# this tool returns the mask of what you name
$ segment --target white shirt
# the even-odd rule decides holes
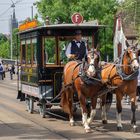
[[[72,44],[71,41],[68,45],[65,53],[67,57],[71,54],[71,48]],[[80,42],[82,41],[78,42],[78,44],[76,40],[74,40],[76,43],[79,49],[81,44]],[[87,47],[86,48],[86,54],[88,54],[88,52]],[[85,42],[85,46],[87,46],[87,45]]]

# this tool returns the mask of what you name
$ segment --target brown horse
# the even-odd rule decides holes
[[[75,61],[71,61],[67,63],[64,69],[64,83],[62,91],[61,101],[61,105],[64,111],[68,113],[69,114],[70,124],[71,125],[73,126],[74,125],[73,112],[73,95],[75,92],[76,91],[78,95],[78,98],[80,102],[82,113],[82,119],[83,125],[86,131],[86,132],[90,132],[90,127],[89,125],[92,121],[95,115],[96,111],[97,96],[98,91],[102,89],[103,86],[98,79],[96,79],[99,72],[97,71],[99,64],[99,56],[98,52],[94,50],[95,51],[90,51],[88,54],[87,69],[86,67],[85,73],[87,77],[91,77],[94,78],[95,84],[85,84],[79,75],[79,73],[80,65]],[[89,98],[91,99],[91,109],[90,116],[88,119],[88,113],[86,105],[86,99]],[[104,107],[105,102],[103,102],[102,104]],[[105,98],[105,96],[102,97]],[[105,100],[106,99],[102,100],[105,101]],[[104,112],[106,113],[105,110]],[[106,116],[105,114],[104,116]]]
[[[118,64],[108,64],[104,66],[101,72],[101,75],[103,83],[105,83],[110,86],[115,86],[119,87],[115,89],[116,98],[117,104],[116,102],[117,112],[117,128],[118,130],[122,130],[123,127],[122,126],[121,118],[122,108],[121,101],[123,97],[125,94],[129,96],[131,101],[132,118],[131,123],[133,126],[133,130],[135,133],[136,129],[136,120],[135,116],[136,106],[136,99],[137,81],[138,71],[139,65],[137,57],[137,53],[134,48],[130,47],[126,49],[123,54],[120,58],[120,60]]]

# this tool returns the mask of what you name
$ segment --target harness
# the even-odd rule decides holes
[[[97,73],[95,77],[92,77],[86,74],[86,70],[85,72],[82,68],[78,68],[81,69],[82,69],[82,74],[80,76],[81,80],[85,83],[83,84],[90,85],[94,85],[101,84],[101,69],[97,68],[99,69],[96,68],[96,73]],[[89,64],[88,67],[91,65],[92,65],[94,64]],[[79,66],[81,67],[81,65]]]
[[[120,64],[118,65],[116,65],[117,74],[121,77],[122,80],[127,81],[136,79],[139,74],[139,70],[136,70],[132,72],[132,73],[128,75],[124,73],[121,67],[122,62],[123,64],[123,59],[124,55],[123,53],[120,58],[118,63]],[[135,60],[137,60],[137,58],[135,58],[131,60],[130,63],[130,64]]]

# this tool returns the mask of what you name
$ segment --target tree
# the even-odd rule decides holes
[[[118,11],[121,13],[123,21],[124,27],[127,28],[130,26],[131,27],[133,27],[133,31],[137,32],[137,33],[139,36],[139,41],[140,39],[140,0],[125,0],[125,1],[121,3]]]
[[[7,38],[4,34],[0,33],[0,42],[5,41],[9,40]]]
[[[100,24],[104,24],[109,26],[109,28],[107,28],[106,38],[107,46],[110,45],[108,46],[112,45],[113,26],[114,24],[114,14],[116,13],[118,4],[116,0],[79,0],[81,1],[75,0],[42,0],[39,2],[37,2],[37,7],[39,12],[44,20],[46,19],[46,15],[50,17],[50,21],[53,23],[58,19],[61,21],[59,22],[71,23],[71,15],[76,12],[80,12],[83,15],[84,19],[84,20],[88,21],[96,19],[98,20]],[[100,46],[103,46],[101,47],[105,48],[105,43],[102,38],[100,41]],[[103,38],[103,34],[102,32],[100,37]],[[104,50],[106,50],[105,49],[101,49]],[[111,53],[113,53],[112,51]],[[109,52],[110,54],[110,51]]]
[[[5,58],[9,58],[9,48],[10,44],[9,46],[9,41],[4,42],[6,41],[4,41],[0,43],[0,51],[1,49],[0,53],[0,57]]]
[[[4,34],[0,34],[0,57],[4,58],[8,58],[9,56],[9,43],[8,39]]]
[[[13,57],[15,59],[17,58],[17,54],[19,54],[19,50],[21,50],[19,48],[20,47],[19,39],[17,43],[17,34],[19,30],[17,28],[14,29],[12,33],[12,39],[13,39],[13,42],[12,45],[13,45]],[[18,44],[17,44],[18,43]],[[18,45],[18,46],[17,46]]]
[[[93,19],[97,19],[99,20],[101,24],[109,24],[112,19],[113,21],[114,17],[114,13],[116,12],[117,8],[117,4],[116,0],[79,0],[81,1],[75,0],[42,0],[39,2],[37,2],[37,7],[39,12],[44,20],[46,19],[46,15],[50,17],[52,22],[56,22],[55,21],[58,17],[61,21],[62,22],[70,23],[71,21],[71,15],[75,12],[80,12],[84,17],[84,19],[88,21]],[[110,17],[111,15],[111,19]]]
[[[5,58],[10,58],[10,40],[5,36],[6,35],[0,34],[0,57]],[[16,57],[19,50],[18,48],[17,50],[17,35],[18,29],[14,29],[12,34],[13,38],[13,45],[12,43],[13,47],[13,58],[15,59],[18,57]],[[19,42],[18,43],[19,45]]]

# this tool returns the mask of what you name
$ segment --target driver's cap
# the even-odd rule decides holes
[[[80,30],[76,30],[75,33],[75,35],[81,35],[82,33],[82,31]]]

